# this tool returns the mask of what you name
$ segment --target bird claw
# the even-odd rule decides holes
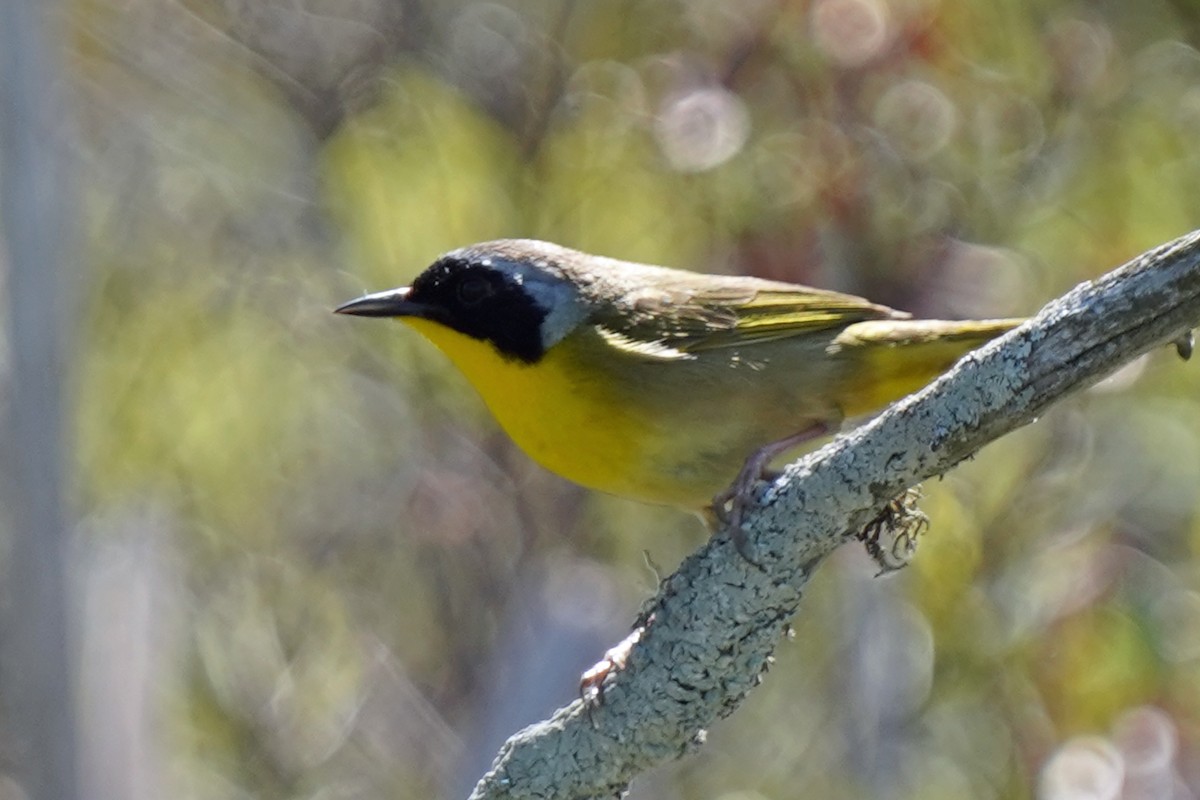
[[[858,533],[856,538],[862,541],[868,554],[880,568],[877,575],[899,570],[908,564],[916,550],[918,538],[925,533],[930,524],[930,519],[917,507],[922,495],[919,485],[906,490],[884,506],[877,516]]]
[[[757,558],[742,526],[744,510],[753,498],[754,489],[760,481],[773,479],[778,476],[768,469],[771,462],[780,455],[810,440],[833,432],[832,424],[818,421],[796,434],[761,447],[750,455],[730,486],[715,496],[710,507],[713,516],[722,527],[729,530],[735,549],[750,564],[762,568],[761,564]]]
[[[1178,355],[1181,359],[1186,361],[1190,359],[1194,349],[1194,336],[1193,332],[1189,330],[1178,338],[1173,342]]]

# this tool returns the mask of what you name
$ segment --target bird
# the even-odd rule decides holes
[[[445,354],[474,387],[507,435],[536,462],[572,482],[609,494],[696,512],[713,525],[738,518],[747,493],[778,456],[838,430],[845,420],[872,413],[926,385],[965,354],[1022,323],[1023,319],[924,320],[854,295],[747,276],[706,274],[597,256],[533,239],[504,239],[471,245],[440,256],[407,286],[368,294],[334,308],[338,314],[397,319],[417,331]]]

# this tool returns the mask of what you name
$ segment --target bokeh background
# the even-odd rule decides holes
[[[804,282],[854,292],[925,316],[1017,316],[1200,222],[1200,4],[1190,0],[1123,2],[892,0],[659,0],[464,2],[460,0],[60,0],[52,8],[76,203],[75,317],[69,397],[73,575],[82,778],[89,798],[463,798],[506,736],[574,698],[579,672],[622,636],[659,579],[706,536],[695,518],[582,491],[532,465],[497,429],[469,388],[434,349],[402,326],[331,316],[330,308],[363,292],[404,284],[442,251],[487,238],[527,235],[630,260]],[[631,798],[981,798],[1198,798],[1200,789],[1200,372],[1164,348],[1074,398],[924,489],[932,527],[910,567],[881,579],[858,548],[845,547],[821,569],[764,685],[691,756],[638,779]]]

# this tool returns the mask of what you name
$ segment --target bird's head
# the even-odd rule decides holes
[[[570,266],[584,254],[547,243],[531,240],[502,240],[474,245],[443,255],[417,277],[410,286],[369,294],[335,308],[336,313],[428,321],[492,345],[504,359],[535,364],[547,351],[578,327],[587,317],[588,309],[578,280]]]

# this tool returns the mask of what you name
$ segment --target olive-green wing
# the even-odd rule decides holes
[[[654,291],[643,293],[621,315],[618,324],[602,324],[611,342],[640,355],[653,357],[668,352],[677,357],[712,349],[744,346],[843,327],[863,320],[903,318],[908,315],[852,295],[787,284],[743,278],[709,279],[696,286],[656,287]]]

